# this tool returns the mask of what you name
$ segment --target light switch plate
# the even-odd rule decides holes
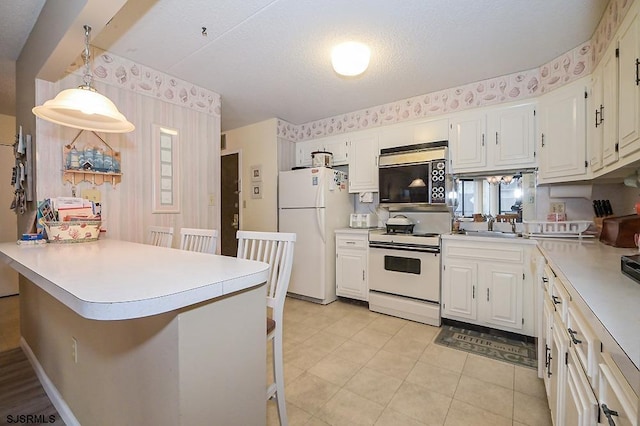
[[[101,193],[99,190],[93,189],[83,189],[81,193],[82,197],[82,198],[86,199],[95,203],[99,203],[101,200]]]
[[[550,204],[550,212],[553,213],[565,213],[565,203],[563,202],[553,202],[551,203]]]

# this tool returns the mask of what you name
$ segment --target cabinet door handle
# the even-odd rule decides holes
[[[543,132],[541,135],[541,146],[544,147],[545,145],[545,136]]]
[[[576,344],[581,344],[582,342],[581,340],[577,339],[576,339],[575,335],[579,333],[575,331],[570,328],[567,328],[567,330],[570,336],[573,343]]]
[[[365,270],[363,270],[362,273],[362,279],[364,282],[365,278]]]
[[[491,300],[490,299],[490,290],[491,289],[487,288],[487,301]]]
[[[613,416],[619,416],[618,412],[613,410],[609,409],[606,404],[602,403],[601,406],[603,413],[607,419],[608,421],[609,426],[615,426],[615,422],[612,417]]]
[[[550,350],[549,353],[547,355],[547,363],[546,361],[547,367],[547,376],[549,379],[552,375],[551,368],[551,364],[552,358]]]
[[[548,283],[549,279],[546,277],[542,277],[542,282],[544,283]]]
[[[640,77],[639,73],[640,59],[636,58],[635,63],[636,84],[636,85],[640,85]]]
[[[602,124],[604,120],[604,115],[603,113],[604,107],[601,103],[600,108],[600,119],[599,124]]]
[[[551,296],[552,298],[552,302],[553,300],[554,305],[561,304],[561,300],[556,296]]]
[[[599,124],[599,116],[600,112],[597,108],[595,111],[595,127],[598,128]]]
[[[549,360],[548,356],[550,349],[548,346],[548,345],[545,344],[545,368],[548,368],[549,364]]]
[[[481,145],[484,146],[485,146],[485,137],[484,133],[482,134]]]
[[[475,299],[475,286],[472,286],[472,299]]]
[[[495,142],[497,146],[498,143],[498,132],[496,132]]]

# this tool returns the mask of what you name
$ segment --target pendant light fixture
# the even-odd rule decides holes
[[[47,101],[42,105],[33,108],[32,112],[38,117],[54,123],[74,128],[107,133],[124,133],[133,131],[136,127],[121,114],[113,102],[106,97],[98,93],[93,87],[93,78],[90,68],[90,59],[89,38],[91,30],[91,26],[85,25],[85,48],[83,55],[85,71],[84,70],[83,84],[77,88],[64,90],[59,93],[54,99]]]

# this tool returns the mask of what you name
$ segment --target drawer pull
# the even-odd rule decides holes
[[[346,244],[348,244],[352,245],[357,244],[353,241],[346,241]]]
[[[612,417],[615,416],[617,417],[619,415],[617,411],[611,410],[607,407],[607,405],[603,403],[601,406],[603,413],[607,419],[608,421],[609,426],[615,426],[615,422]]]
[[[560,304],[562,303],[560,299],[556,296],[551,296],[552,298],[552,302],[553,300],[554,305]]]
[[[546,277],[542,277],[542,282],[544,283],[548,283],[549,279]]]
[[[576,339],[575,335],[579,333],[575,331],[570,328],[567,328],[569,334],[573,343],[576,344],[581,344],[582,342],[581,340],[577,339]]]

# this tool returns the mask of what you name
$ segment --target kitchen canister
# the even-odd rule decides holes
[[[327,167],[331,168],[333,165],[333,155],[331,152],[323,151],[315,151],[311,153],[312,161],[312,167]]]

